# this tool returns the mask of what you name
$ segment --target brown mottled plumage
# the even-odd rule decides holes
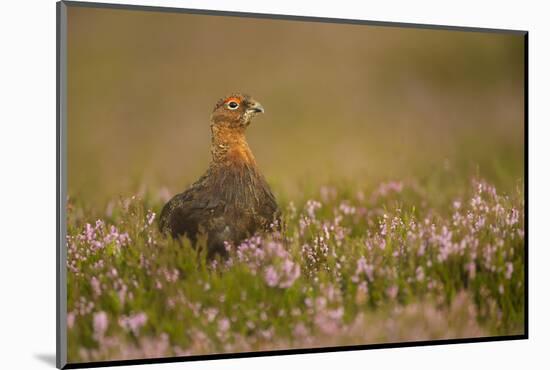
[[[263,107],[248,95],[234,94],[218,101],[210,118],[211,123],[212,141],[211,148],[212,158],[206,173],[186,191],[173,197],[164,207],[159,218],[160,230],[176,237],[185,235],[194,242],[199,234],[204,233],[207,237],[208,254],[211,258],[215,254],[226,255],[224,241],[238,243],[258,231],[269,230],[274,223],[278,224],[279,213],[276,201],[265,179],[260,172],[245,137],[245,131],[254,115],[264,112]]]

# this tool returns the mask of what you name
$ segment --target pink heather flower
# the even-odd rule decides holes
[[[495,212],[498,216],[499,215],[503,214],[505,210],[503,206],[499,203],[497,203],[493,208],[494,214]]]
[[[478,195],[475,196],[475,197],[471,199],[470,203],[473,209],[477,209],[482,203],[481,197]]]
[[[95,238],[95,233],[93,227],[88,223],[86,223],[85,228],[84,235],[85,240],[90,241],[94,240]]]
[[[300,266],[292,261],[288,259],[283,262],[283,268],[282,272],[283,274],[284,280],[280,282],[279,287],[282,288],[288,288],[294,284],[294,283],[299,277],[301,273]]]
[[[393,191],[398,193],[402,191],[403,187],[403,186],[402,182],[398,181],[390,181],[388,184],[388,188]]]
[[[475,228],[476,230],[480,230],[485,224],[485,217],[483,216],[479,216],[478,219],[475,224]]]
[[[307,329],[303,323],[299,322],[294,326],[293,333],[294,337],[303,338],[301,337],[306,337],[309,333],[308,329]]]
[[[351,215],[356,213],[356,208],[345,202],[344,202],[340,204],[339,209],[344,215]]]
[[[379,197],[383,197],[387,195],[391,192],[401,193],[399,192],[401,192],[403,188],[403,184],[401,182],[397,181],[392,181],[385,183],[381,183],[378,188],[374,191],[373,195],[373,199],[375,200]]]
[[[230,322],[227,318],[223,318],[219,320],[218,321],[218,328],[219,332],[224,333],[225,333],[229,330],[230,326]]]
[[[94,314],[93,319],[94,338],[98,341],[100,341],[103,337],[108,327],[108,321],[107,314],[103,311],[101,311]]]
[[[72,329],[74,325],[75,321],[75,313],[71,311],[67,313],[67,325],[68,329]]]
[[[330,310],[328,311],[328,315],[331,319],[335,320],[339,320],[342,319],[344,313],[344,309],[341,307],[336,308],[338,309]]]
[[[309,219],[309,218],[301,216],[299,220],[299,232],[300,236],[304,236],[307,228],[311,223],[311,222]]]
[[[117,294],[119,298],[120,303],[123,305],[124,305],[126,297],[127,290],[127,286],[125,284],[121,284],[119,289],[117,290]]]
[[[395,231],[396,230],[398,226],[402,226],[404,225],[402,220],[398,216],[394,216],[392,219],[390,227],[391,231]]]
[[[279,276],[276,270],[273,266],[268,266],[265,271],[264,276],[266,282],[268,286],[273,287],[274,287],[278,284],[279,280]]]
[[[368,265],[364,256],[362,256],[357,260],[356,269],[356,270],[354,274],[351,279],[353,282],[358,283],[360,280],[360,276],[362,275],[366,276],[369,281],[373,281],[374,277],[374,266],[369,264]]]
[[[121,316],[119,319],[119,325],[124,329],[132,332],[136,337],[139,333],[140,328],[146,324],[147,320],[147,314],[141,312],[134,315],[126,316]]]
[[[439,253],[437,257],[439,262],[443,262],[447,260],[448,256],[454,251],[453,247],[452,238],[452,232],[444,225],[440,234],[434,234],[432,237],[433,241],[439,244]]]
[[[319,308],[324,309],[327,305],[327,299],[325,297],[321,296],[322,297],[318,297],[315,301],[315,304],[317,308]]]
[[[315,219],[316,217],[316,210],[320,209],[322,205],[321,204],[321,203],[315,200],[308,200],[306,203],[305,208],[308,215],[311,219]]]
[[[94,294],[97,296],[101,295],[101,289],[99,280],[94,276],[91,277],[90,283],[92,287]]]
[[[425,253],[426,247],[426,243],[424,242],[422,242],[419,247],[417,253],[418,256],[420,257],[424,255]]]
[[[518,223],[519,221],[519,213],[517,209],[513,208],[510,213],[507,217],[506,220],[506,224],[510,226],[512,226]]]
[[[476,266],[475,262],[468,262],[470,263],[466,264],[466,270],[468,271],[469,279],[471,280],[475,278],[476,272]]]
[[[67,240],[76,240],[84,245],[84,247],[88,247],[87,250],[83,251],[86,255],[104,248],[107,245],[114,242],[117,247],[123,246],[129,243],[130,240],[127,233],[120,233],[116,227],[111,225],[108,231],[103,220],[97,220],[94,225],[88,224],[90,223],[85,224],[84,230],[78,235],[74,237],[67,235]],[[86,260],[86,256],[80,255],[80,260]]]
[[[514,269],[513,264],[511,262],[507,262],[506,265],[505,277],[506,279],[510,279],[513,273]]]
[[[384,221],[380,221],[380,235],[384,236],[382,237],[386,236],[387,232],[387,227],[386,223],[387,215],[384,214]]]
[[[154,211],[148,210],[146,217],[147,226],[152,224],[154,220],[156,215]]]
[[[317,327],[325,334],[333,334],[337,332],[341,326],[343,314],[344,314],[343,307],[340,306],[333,309],[327,309],[327,301],[325,297],[318,297],[316,300],[316,313],[314,318],[314,322]]]
[[[394,299],[397,297],[398,293],[398,286],[394,285],[386,289],[386,293],[390,299]]]

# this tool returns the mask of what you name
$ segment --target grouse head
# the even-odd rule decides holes
[[[242,130],[250,124],[251,120],[256,114],[265,112],[261,104],[248,95],[237,93],[238,94],[233,94],[219,100],[214,109],[211,116],[211,124],[214,126],[224,126],[227,128],[233,128],[238,130]]]

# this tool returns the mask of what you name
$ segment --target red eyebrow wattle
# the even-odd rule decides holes
[[[223,102],[226,103],[228,103],[232,101],[239,103],[241,102],[240,98],[235,97],[231,97],[227,99]]]

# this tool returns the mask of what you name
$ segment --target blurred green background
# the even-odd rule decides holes
[[[422,178],[437,173],[467,182],[472,175],[480,175],[509,191],[523,178],[524,106],[523,35],[336,24],[123,10],[68,7],[68,194],[96,207],[104,207],[109,200],[146,190],[156,194],[173,194],[183,190],[206,170],[210,156],[209,115],[218,98],[235,91],[247,92],[263,104],[267,113],[255,119],[248,131],[248,140],[259,164],[278,196],[290,198],[326,183],[354,182],[362,186],[390,179]]]

